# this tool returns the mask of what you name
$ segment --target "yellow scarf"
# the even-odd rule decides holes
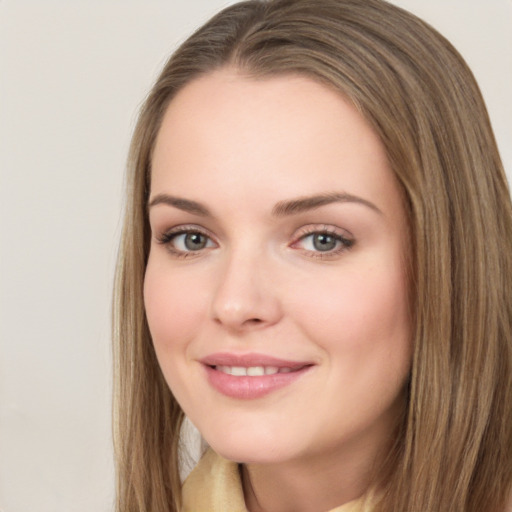
[[[208,450],[186,480],[183,486],[183,505],[182,512],[248,512],[245,505],[242,486],[237,463],[226,460],[221,457],[212,450]],[[330,512],[371,512],[371,506],[361,498],[331,510]]]

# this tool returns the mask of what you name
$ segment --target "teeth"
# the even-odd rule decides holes
[[[216,370],[230,375],[237,376],[255,376],[272,375],[278,373],[288,373],[293,371],[292,368],[286,367],[282,367],[280,368],[272,366],[265,366],[244,367],[230,366],[216,365]]]
[[[247,374],[247,369],[243,367],[231,367],[231,369],[230,374],[234,376],[246,376]]]
[[[261,366],[256,366],[258,367],[251,367],[247,368],[247,372],[246,372],[248,376],[260,376],[265,375],[265,368]]]

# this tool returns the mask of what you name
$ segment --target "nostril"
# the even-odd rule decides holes
[[[258,324],[263,322],[264,321],[258,318],[251,318],[253,319],[249,319],[245,322],[249,323]]]
[[[256,326],[264,323],[264,320],[263,320],[259,318],[250,318],[241,322],[240,326],[246,326],[244,327],[252,326]],[[217,318],[216,317],[215,322],[219,324],[223,324],[224,323],[221,318]]]

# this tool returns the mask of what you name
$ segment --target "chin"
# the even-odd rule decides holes
[[[205,437],[206,443],[217,453],[226,459],[240,463],[249,464],[271,464],[284,462],[293,457],[289,446],[287,446],[273,435],[267,435],[260,433],[257,435],[250,435],[250,433],[242,433],[239,437],[228,432],[228,436],[211,438]]]

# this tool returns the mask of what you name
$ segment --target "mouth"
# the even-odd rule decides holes
[[[308,362],[287,361],[264,355],[256,354],[239,355],[222,353],[223,354],[213,354],[201,360],[206,372],[208,382],[215,390],[228,397],[243,400],[261,398],[284,387],[289,386],[309,371],[315,364]]]
[[[217,366],[212,366],[211,368],[218,371],[232,376],[241,377],[247,376],[254,377],[269,375],[274,375],[280,373],[290,373],[301,369],[307,365],[296,367],[289,367],[285,366],[281,367],[273,366],[252,366],[248,367],[240,366],[231,366],[219,365]]]

